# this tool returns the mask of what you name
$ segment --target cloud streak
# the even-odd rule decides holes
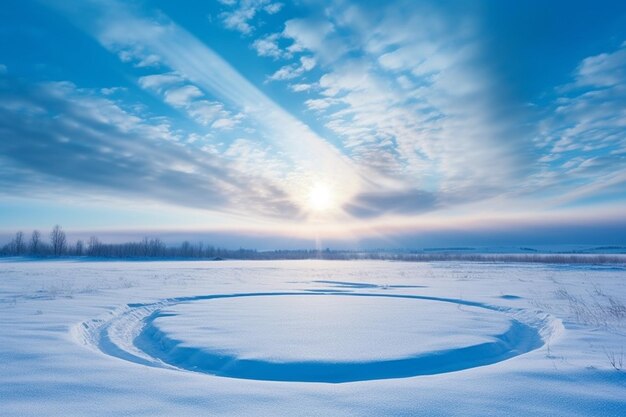
[[[180,138],[165,124],[156,124],[129,113],[110,100],[101,98],[80,90],[70,83],[51,83],[36,87],[17,86],[13,82],[11,87],[0,90],[0,128],[3,138],[0,144],[0,153],[4,168],[0,173],[5,183],[11,183],[9,176],[19,173],[21,183],[30,182],[28,190],[17,194],[32,195],[34,189],[55,188],[55,182],[65,185],[86,185],[91,189],[126,194],[133,197],[190,207],[243,213],[252,204],[267,216],[298,217],[299,210],[281,189],[255,175],[239,171],[222,159],[203,152],[192,152],[179,143]]]
[[[98,13],[93,22],[81,22],[106,47],[115,52],[128,49],[138,49],[156,54],[175,72],[198,88],[211,94],[254,120],[265,140],[270,141],[274,147],[283,153],[302,174],[300,179],[286,186],[295,192],[301,191],[303,178],[319,177],[335,186],[338,194],[347,198],[357,192],[361,183],[360,174],[355,166],[336,149],[264,94],[210,48],[183,29],[164,17],[159,22],[138,15],[119,3],[108,4],[105,8],[97,1],[86,6]],[[63,3],[54,3],[71,15],[77,12]],[[309,60],[301,60],[303,70],[310,69],[314,63]],[[219,127],[226,127],[223,121]]]
[[[176,13],[177,22],[145,3],[93,0],[70,4],[61,0],[40,0],[62,14],[116,58],[117,69],[131,82],[121,88],[106,84],[87,91],[69,83],[42,84],[10,80],[2,84],[1,115],[5,137],[0,156],[5,163],[0,178],[18,173],[30,183],[81,184],[174,204],[230,212],[248,210],[256,221],[265,216],[317,220],[307,194],[319,184],[329,185],[339,206],[328,218],[334,221],[371,222],[389,218],[408,222],[453,213],[516,212],[517,208],[546,210],[598,201],[623,201],[626,166],[626,43],[569,60],[570,81],[546,82],[540,95],[521,94],[497,58],[494,43],[481,7],[398,0],[370,7],[354,1],[299,2],[286,6],[270,0],[224,0],[199,8],[215,18],[201,29]],[[210,46],[219,41],[230,48],[245,45],[226,60]],[[45,163],[45,149],[58,154],[57,159]],[[134,93],[136,102],[125,101]]]
[[[410,2],[394,2],[371,11],[354,3],[330,2],[325,11],[326,21],[318,18],[293,19],[286,22],[280,38],[292,39],[293,43],[278,51],[277,36],[273,35],[272,56],[296,60],[312,53],[324,74],[315,82],[316,94],[304,102],[327,128],[340,138],[347,154],[367,175],[371,185],[366,194],[381,190],[377,213],[409,212],[409,205],[399,210],[394,199],[385,198],[390,193],[394,195],[423,193],[437,195],[436,200],[457,204],[491,197],[507,191],[511,183],[528,175],[535,151],[530,134],[520,133],[521,124],[514,116],[514,106],[493,92],[503,89],[489,70],[471,16],[445,16],[435,7],[408,7]],[[272,75],[271,79],[285,79],[298,64],[293,62]],[[415,203],[414,213],[422,212],[422,204]],[[346,206],[351,212],[357,201]],[[410,9],[411,13],[400,12]]]

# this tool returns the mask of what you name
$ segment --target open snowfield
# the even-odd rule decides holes
[[[626,365],[626,267],[618,266],[463,263],[459,262],[421,263],[357,261],[88,262],[84,261],[30,261],[7,259],[0,261],[0,417],[51,416],[607,416],[626,416]]]

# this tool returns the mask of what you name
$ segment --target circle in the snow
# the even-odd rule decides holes
[[[421,376],[456,371],[496,363],[530,351],[543,345],[538,329],[513,317],[506,309],[469,301],[412,295],[366,293],[334,294],[286,293],[253,293],[177,298],[154,304],[135,304],[109,323],[85,327],[99,349],[114,356],[153,366],[164,366],[227,377],[259,380],[334,383]]]

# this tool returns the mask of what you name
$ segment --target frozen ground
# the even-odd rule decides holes
[[[626,350],[626,268],[616,266],[589,266],[458,263],[402,263],[363,261],[171,262],[93,262],[0,260],[0,416],[318,416],[626,416]]]

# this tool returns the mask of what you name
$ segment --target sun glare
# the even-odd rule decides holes
[[[323,184],[316,184],[310,191],[308,198],[308,203],[311,210],[317,212],[321,212],[326,211],[332,208],[334,204],[334,200],[333,195],[329,187]]]

